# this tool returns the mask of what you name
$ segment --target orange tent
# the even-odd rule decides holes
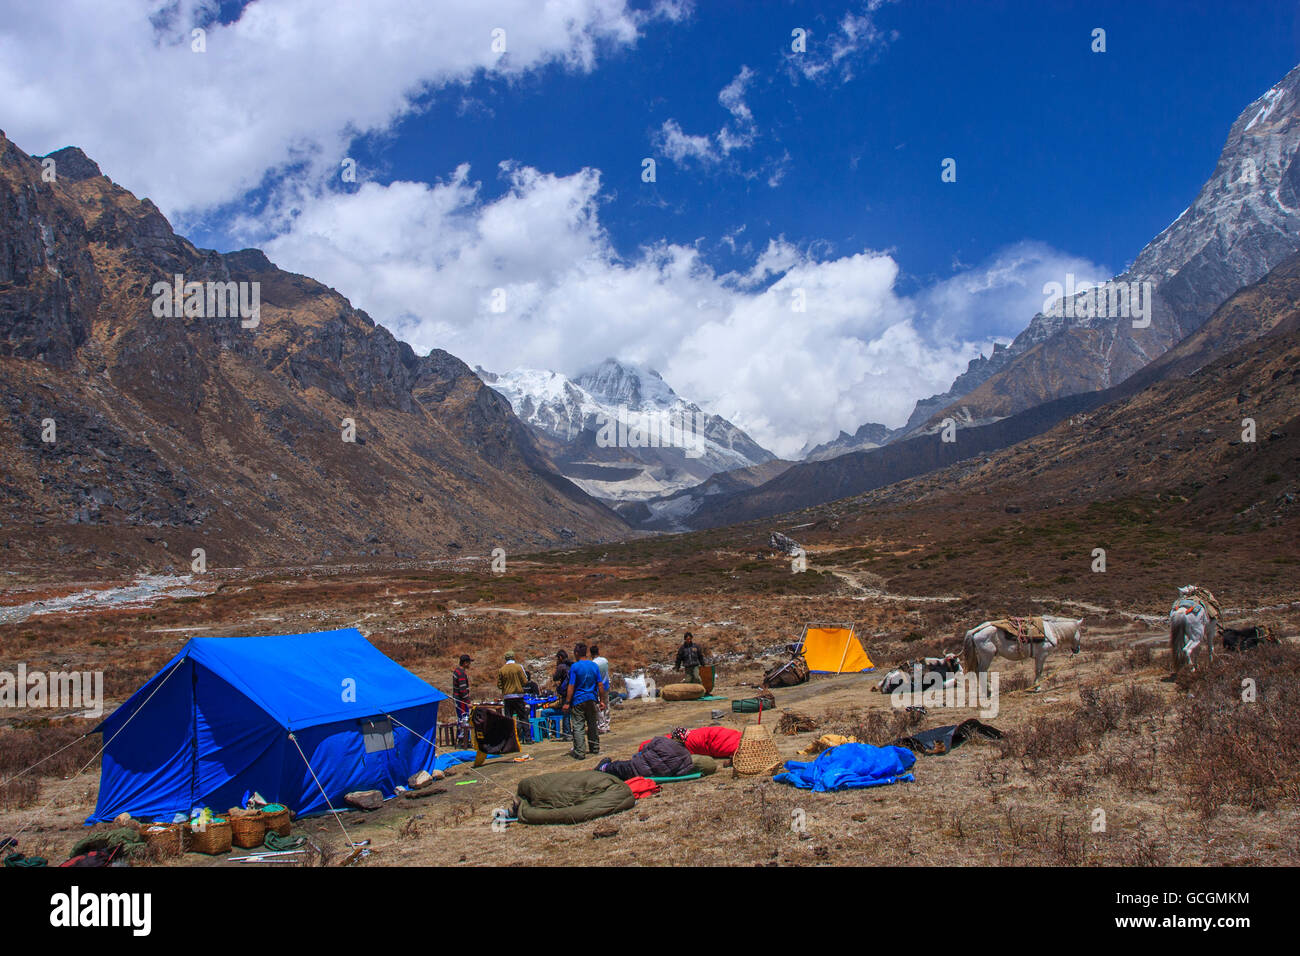
[[[838,674],[874,670],[874,665],[856,635],[853,624],[820,624],[805,626],[799,647],[811,672]]]

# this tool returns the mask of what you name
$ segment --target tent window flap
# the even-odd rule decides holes
[[[391,721],[385,717],[360,721],[366,754],[393,749],[394,741]]]

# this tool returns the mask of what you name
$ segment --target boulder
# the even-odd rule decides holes
[[[794,555],[802,552],[803,550],[801,546],[791,538],[779,532],[771,532],[769,538],[769,549],[789,555]]]
[[[438,770],[431,772],[421,770],[408,778],[408,786],[413,790],[421,789],[429,786],[436,781],[444,778],[443,772]]]
[[[372,811],[382,806],[384,800],[381,792],[377,790],[368,790],[350,792],[344,796],[345,802],[352,806],[365,811]]]

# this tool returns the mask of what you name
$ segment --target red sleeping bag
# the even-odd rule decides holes
[[[688,731],[684,742],[687,750],[693,754],[704,755],[717,759],[730,759],[738,748],[741,738],[741,731],[719,726],[709,726]],[[643,749],[650,741],[642,741],[638,749]]]
[[[718,726],[713,726],[695,729],[688,732],[685,742],[688,751],[693,754],[704,755],[717,759],[730,759],[738,748],[742,735],[740,730]]]

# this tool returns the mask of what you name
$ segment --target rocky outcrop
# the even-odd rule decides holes
[[[60,367],[68,367],[77,349],[85,342],[103,292],[87,247],[86,229],[79,217],[65,208],[58,198],[56,185],[42,179],[46,167],[11,144],[0,131],[0,136],[0,241],[0,355],[35,359]]]
[[[77,566],[189,570],[193,549],[203,548],[208,566],[330,560],[342,556],[437,556],[613,539],[626,531],[621,519],[558,474],[505,400],[446,351],[419,356],[336,292],[309,278],[279,270],[257,249],[224,254],[198,248],[174,233],[153,204],[116,186],[75,148],[52,153],[56,173],[0,136],[0,546],[9,567]],[[178,274],[201,289],[193,310],[161,307],[158,289],[171,289]],[[239,309],[257,302],[255,316]]]
[[[1243,111],[1231,128],[1213,174],[1184,213],[1141,251],[1131,267],[1111,282],[1149,284],[1154,292],[1149,327],[1135,327],[1131,316],[1118,316],[1108,308],[1095,315],[1078,295],[1059,315],[1037,314],[1007,349],[996,349],[991,357],[976,359],[947,393],[919,402],[904,434],[935,430],[943,417],[954,417],[960,425],[979,425],[1061,396],[1108,388],[1123,382],[1193,332],[1235,291],[1256,281],[1300,249],[1300,70],[1299,66]]]
[[[782,533],[773,531],[769,533],[769,549],[781,554],[792,555],[796,555],[802,553],[803,549],[797,542]]]
[[[866,423],[859,427],[852,436],[842,430],[834,440],[811,447],[802,457],[805,461],[816,461],[825,460],[856,451],[864,451],[879,447],[889,442],[896,431],[878,423]]]

